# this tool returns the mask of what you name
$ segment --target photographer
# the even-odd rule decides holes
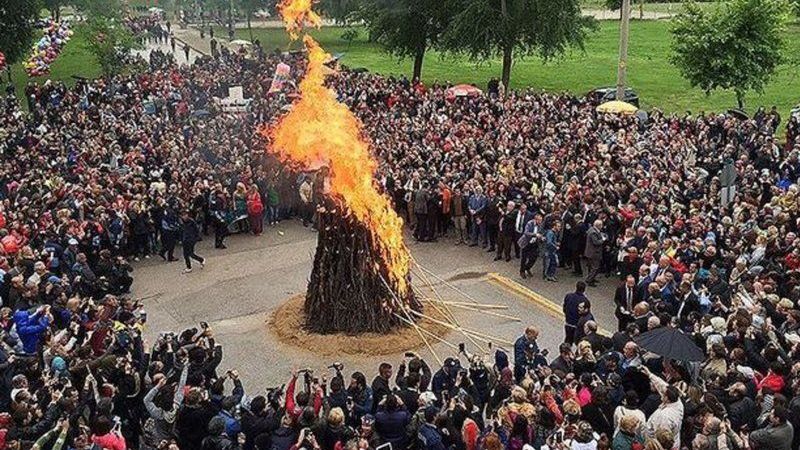
[[[367,385],[365,376],[360,372],[354,372],[351,376],[350,384],[347,389],[348,401],[348,408],[351,413],[351,422],[356,426],[364,415],[371,413],[374,399],[372,389]]]
[[[279,416],[277,411],[267,404],[267,399],[263,396],[256,396],[250,401],[249,408],[242,408],[241,413],[241,430],[245,437],[243,446],[243,450],[254,450],[256,438],[262,435],[268,435],[278,429],[279,425]]]
[[[407,442],[406,428],[410,421],[411,416],[400,398],[394,394],[389,394],[383,401],[379,403],[375,417],[375,427],[381,439],[382,443],[390,443],[393,448],[403,449],[407,447]]]
[[[539,331],[537,327],[533,326],[526,327],[525,333],[516,340],[514,346],[514,364],[515,378],[518,384],[524,375],[528,365],[530,356],[539,352],[538,344],[535,342],[539,335]]]
[[[295,395],[296,385],[299,373],[303,373],[306,377],[310,373],[310,369],[305,369],[301,371],[292,371],[292,375],[287,385],[286,398],[286,414],[291,417],[296,424],[304,410],[308,406],[313,407],[314,416],[318,415],[323,403],[323,394],[321,388],[315,389],[313,393],[306,391],[301,391]]]
[[[384,398],[391,394],[392,390],[389,385],[392,373],[392,368],[391,364],[385,362],[380,364],[378,371],[378,375],[374,378],[371,386],[374,401],[372,410],[373,414],[377,411],[378,403],[382,402]]]
[[[427,390],[430,384],[432,376],[431,370],[426,361],[415,352],[405,352],[405,358],[399,365],[395,380],[396,386],[402,389],[407,383],[406,365],[407,369],[408,375],[414,373],[418,374],[418,388],[421,392]]]

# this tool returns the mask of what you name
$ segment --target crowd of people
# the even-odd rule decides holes
[[[163,332],[150,348],[141,337],[148,318],[143,305],[130,297],[134,260],[161,256],[168,270],[180,243],[186,274],[207,260],[194,252],[196,242],[213,234],[216,248],[223,248],[229,232],[263,233],[263,228],[295,215],[311,226],[321,183],[313,174],[291,174],[267,154],[268,139],[258,132],[290,106],[293,92],[271,93],[269,75],[281,61],[292,67],[290,79],[298,80],[304,69],[303,54],[268,52],[256,45],[251,54],[222,50],[179,67],[171,56],[154,49],[145,72],[77,82],[74,87],[49,82],[7,94],[0,107],[0,412],[0,449],[20,449],[367,449],[388,448],[492,450],[551,449],[798,449],[794,429],[800,425],[800,242],[797,237],[800,121],[792,116],[784,128],[776,110],[759,110],[751,120],[728,114],[667,115],[653,110],[647,119],[597,113],[591,101],[570,95],[491,89],[479,96],[452,98],[445,84],[427,84],[344,69],[328,83],[361,120],[381,165],[376,178],[420,242],[441,239],[491,253],[496,260],[514,261],[525,279],[540,260],[543,279],[554,281],[566,270],[586,279],[564,300],[565,340],[552,359],[537,345],[538,330],[533,326],[517,341],[513,355],[454,355],[436,369],[414,354],[397,367],[384,362],[371,384],[361,371],[345,377],[339,364],[326,374],[301,371],[266,395],[247,395],[237,372],[218,369],[224,355],[208,324],[178,333]],[[636,336],[663,327],[681,329],[707,354],[702,364],[668,360],[638,347]],[[586,290],[600,282],[619,284],[613,300],[618,321],[613,336],[600,335]],[[227,113],[219,101],[236,85],[253,101],[245,113]],[[133,22],[141,30],[162,30],[152,38],[167,39],[160,25]]]

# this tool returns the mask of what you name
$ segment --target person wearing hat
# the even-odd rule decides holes
[[[458,359],[450,357],[445,359],[442,367],[434,375],[432,381],[432,392],[440,402],[444,402],[447,395],[452,391],[455,386],[455,379],[460,367],[460,363]]]

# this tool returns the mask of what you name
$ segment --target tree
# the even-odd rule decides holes
[[[103,17],[91,17],[86,24],[88,37],[86,47],[95,58],[105,75],[114,75],[123,72],[126,66],[126,59],[130,52],[140,45],[134,35],[124,26],[118,23],[114,19]]]
[[[735,93],[739,108],[744,107],[745,92],[752,90],[761,92],[783,60],[783,32],[789,9],[786,0],[730,0],[713,9],[700,9],[697,4],[690,2],[674,20],[672,30],[672,53],[670,60],[693,87],[698,87],[708,94],[716,89],[731,90]]]
[[[38,16],[41,4],[34,0],[3,0],[3,6],[0,7],[0,51],[5,54],[6,62],[9,66],[15,63],[21,61],[30,49],[35,33],[34,23]]]
[[[95,18],[99,17],[106,18],[118,18],[122,15],[123,9],[123,5],[122,0],[70,0],[70,3],[77,9],[82,12],[84,17],[90,18]]]
[[[49,11],[51,15],[56,22],[60,22],[60,9],[64,2],[61,0],[44,0],[44,5]]]
[[[244,12],[248,29],[249,36],[251,41],[253,40],[253,36],[251,22],[253,16],[258,10],[266,9],[270,2],[266,0],[238,0],[238,7],[240,11]]]
[[[596,27],[596,20],[581,13],[580,0],[454,0],[453,10],[459,11],[453,18],[443,38],[444,46],[450,52],[467,54],[473,61],[484,61],[498,55],[502,55],[502,81],[505,87],[509,85],[511,69],[514,55],[520,56],[537,55],[546,61],[563,54],[569,47],[576,47],[582,50],[588,32]]]
[[[345,25],[352,23],[356,18],[357,14],[367,0],[320,0],[319,5],[319,9],[324,13],[325,17],[332,19],[338,24]]]
[[[424,57],[427,49],[437,45],[447,24],[448,6],[447,2],[443,0],[369,0],[362,8],[358,15],[366,24],[371,39],[381,44],[387,52],[399,58],[410,57],[414,59],[413,73],[412,78],[416,79],[420,78]]]

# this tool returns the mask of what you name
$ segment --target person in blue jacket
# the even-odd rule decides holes
[[[33,315],[26,310],[20,310],[14,313],[13,320],[15,324],[18,337],[22,343],[24,352],[30,354],[35,354],[38,349],[42,336],[49,326],[52,320],[52,316],[50,313],[50,306],[48,305],[39,308]]]

